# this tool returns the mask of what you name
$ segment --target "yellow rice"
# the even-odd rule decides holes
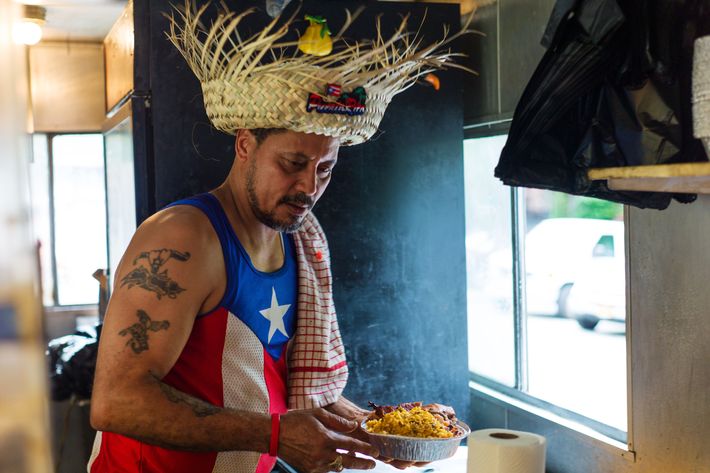
[[[454,435],[441,423],[441,421],[429,412],[419,407],[415,407],[408,411],[399,406],[397,409],[384,415],[382,418],[366,421],[367,430],[373,433],[425,438],[449,438]]]

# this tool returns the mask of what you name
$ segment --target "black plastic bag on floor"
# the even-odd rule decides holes
[[[98,347],[98,339],[100,334],[101,324],[93,330],[86,330],[78,331],[74,334],[58,338],[50,341],[46,353],[48,357],[50,376],[50,396],[53,401],[65,401],[75,394],[78,399],[90,399],[92,390]]]
[[[590,168],[707,161],[701,142],[692,137],[691,94],[692,49],[694,38],[710,33],[710,3],[704,0],[674,1],[559,0],[555,6],[542,41],[547,50],[519,101],[495,175],[508,185],[541,188],[600,198],[644,208],[665,209],[673,196],[681,202],[693,202],[695,195],[610,190],[604,181],[589,181],[586,173]]]

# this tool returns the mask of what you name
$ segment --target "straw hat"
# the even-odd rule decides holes
[[[404,17],[394,34],[387,39],[382,37],[379,18],[377,22],[377,37],[372,40],[353,42],[346,41],[341,37],[361,10],[354,15],[347,11],[345,24],[332,39],[334,51],[326,56],[303,54],[296,48],[297,42],[281,41],[294,26],[295,14],[287,19],[275,18],[261,32],[244,39],[237,30],[241,21],[255,10],[250,9],[238,14],[233,12],[221,13],[208,30],[202,27],[200,19],[209,5],[197,10],[186,1],[185,7],[169,17],[170,23],[169,39],[183,56],[201,83],[207,115],[216,128],[229,134],[236,134],[237,129],[276,128],[339,137],[342,145],[354,145],[366,141],[376,132],[387,106],[395,95],[409,88],[423,75],[448,66],[472,71],[452,62],[453,58],[461,55],[442,48],[462,34],[469,33],[470,16],[459,33],[449,35],[448,27],[444,27],[443,39],[421,48],[421,39],[406,30],[408,17]]]

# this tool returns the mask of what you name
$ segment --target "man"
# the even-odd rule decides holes
[[[113,471],[117,462],[134,462],[137,447],[156,463],[151,471],[199,471],[203,465],[217,462],[216,450],[268,453],[272,428],[268,414],[218,407],[214,399],[222,393],[210,391],[210,383],[217,385],[210,375],[210,357],[222,356],[223,348],[198,346],[202,344],[225,345],[225,335],[239,336],[239,331],[214,330],[208,324],[228,325],[217,318],[229,317],[220,307],[236,305],[223,302],[230,278],[224,256],[227,245],[220,243],[219,229],[197,206],[175,205],[155,214],[141,225],[132,240],[115,276],[117,282],[103,328],[92,403],[92,425],[104,434],[97,465],[89,471]],[[275,284],[271,276],[296,263],[285,259],[294,256],[293,246],[283,231],[296,231],[325,190],[337,160],[338,139],[318,135],[279,130],[266,135],[241,129],[237,134],[233,167],[225,182],[211,193],[226,216],[225,224],[232,228],[245,253],[242,265],[253,265],[253,276],[266,275],[268,290]],[[281,415],[277,454],[301,471],[326,471],[333,468],[372,468],[375,462],[336,453],[336,449],[378,456],[374,447],[345,434],[357,428],[357,420],[367,413],[342,398],[325,409],[295,410]],[[285,377],[276,379],[281,395],[269,395],[266,400],[285,408]],[[242,462],[264,464],[270,471],[269,457],[250,453],[237,455]],[[271,318],[269,328],[285,337],[294,333],[282,320]],[[278,299],[264,310],[283,308],[297,303],[295,298],[286,299],[276,292]],[[283,368],[285,343],[273,344],[279,351],[273,369]],[[181,370],[188,370],[191,362],[200,366],[188,379],[181,379]],[[162,274],[167,284],[150,284],[150,278]],[[296,285],[295,272],[283,286]],[[185,347],[196,353],[192,360]],[[137,274],[148,272],[142,282]],[[169,374],[173,386],[163,380]],[[239,270],[232,260],[231,270]],[[273,357],[264,353],[267,363]]]
[[[233,33],[242,17],[229,13],[219,17],[208,32],[199,31],[200,15],[187,8],[180,15],[183,25],[172,19],[171,39],[201,81],[206,110],[215,128],[236,135],[234,164],[224,183],[214,191],[175,203],[146,220],[136,232],[114,276],[115,285],[102,332],[92,400],[91,421],[98,432],[89,466],[89,472],[269,472],[279,456],[303,473],[373,468],[373,460],[355,456],[356,452],[377,458],[377,450],[362,440],[356,429],[367,412],[342,397],[348,371],[333,305],[328,247],[322,230],[310,211],[328,186],[340,146],[364,142],[375,132],[389,100],[432,66],[441,67],[451,54],[435,54],[438,43],[421,54],[411,47],[402,53],[390,46],[402,38],[403,27],[389,43],[369,43],[341,54],[328,68],[310,56],[285,56],[278,41],[291,26],[270,24],[261,34],[244,41]],[[352,86],[345,90],[330,81],[332,76]],[[258,60],[266,55],[275,59],[264,66]]]

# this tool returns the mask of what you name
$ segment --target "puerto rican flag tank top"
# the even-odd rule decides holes
[[[235,234],[218,200],[212,194],[202,194],[170,205],[194,205],[207,215],[221,242],[227,275],[225,294],[218,306],[209,313],[198,315],[188,340],[177,361],[163,381],[176,389],[217,406],[264,413],[285,413],[287,409],[287,344],[295,332],[297,307],[297,265],[293,240],[290,235],[282,234],[285,258],[282,268],[270,274],[256,269]],[[127,472],[155,473],[159,472],[180,473],[267,473],[274,467],[275,458],[256,452],[191,452],[171,450],[144,443],[122,435],[98,431],[88,466],[89,473]]]

